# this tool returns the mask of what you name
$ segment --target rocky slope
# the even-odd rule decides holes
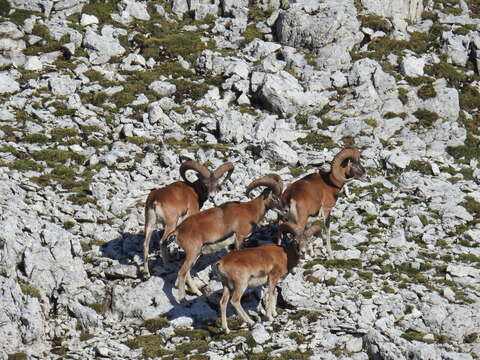
[[[0,0],[0,335],[0,359],[51,358],[127,358],[152,357],[206,359],[476,359],[480,353],[480,93],[480,8],[476,0],[307,0],[294,2],[273,0],[155,1],[113,0]],[[195,268],[195,280],[204,287],[205,297],[188,296],[187,304],[176,304],[175,272],[165,272],[159,261],[152,261],[152,278],[142,280],[143,203],[149,191],[177,179],[180,162],[190,158],[216,167],[227,159],[237,165],[231,180],[214,201],[245,200],[245,184],[269,171],[278,173],[288,183],[315,169],[312,164],[327,163],[346,144],[360,147],[369,177],[363,182],[351,183],[333,211],[332,232],[335,260],[326,260],[321,238],[316,239],[318,257],[306,260],[281,283],[280,313],[273,323],[260,322],[250,331],[239,326],[230,308],[232,335],[223,335],[216,320],[220,286],[210,275],[210,264],[224,252],[201,257]],[[262,289],[254,289],[244,296],[245,309],[260,318]],[[270,214],[253,240],[271,240],[275,215]],[[171,243],[170,250],[178,268],[183,254]]]

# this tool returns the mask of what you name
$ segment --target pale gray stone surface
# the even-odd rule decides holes
[[[167,81],[162,81],[158,80],[153,82],[149,85],[150,90],[151,89],[160,96],[169,96],[175,93],[176,92],[176,88],[175,84],[173,84]]]
[[[422,17],[422,13],[424,8],[424,3],[420,0],[399,0],[394,2],[387,0],[361,0],[362,5],[366,8],[367,12],[373,13],[381,16],[386,17],[399,18],[409,20],[415,23],[420,21]]]
[[[1,72],[0,75],[0,94],[5,94],[12,93],[16,92],[20,90],[20,87],[17,81],[8,74],[8,72]]]
[[[130,0],[116,2],[110,15],[81,10],[87,1],[62,0],[58,1],[11,0],[10,6],[42,12],[14,24],[8,14],[0,23],[0,89],[4,90],[0,104],[0,333],[0,360],[21,351],[29,358],[54,359],[53,347],[76,359],[110,358],[137,359],[144,356],[142,348],[132,349],[125,343],[143,335],[158,335],[166,352],[177,349],[193,340],[180,334],[186,329],[208,328],[206,356],[213,359],[234,359],[270,351],[269,356],[286,357],[285,351],[308,354],[313,359],[335,359],[339,349],[344,359],[466,359],[479,352],[479,271],[475,261],[480,256],[476,201],[480,201],[478,159],[461,156],[466,141],[477,136],[469,125],[476,120],[478,109],[465,106],[465,91],[476,93],[475,64],[480,62],[479,20],[470,16],[466,1],[448,5],[463,12],[457,17],[430,2],[373,0],[280,1],[262,0],[253,6],[246,0],[174,1],[170,6]],[[360,149],[367,176],[344,187],[331,214],[332,261],[326,257],[324,233],[311,239],[315,255],[304,259],[279,283],[278,316],[267,322],[261,302],[266,287],[246,290],[241,302],[256,324],[249,330],[257,344],[240,335],[225,339],[215,329],[222,284],[215,279],[211,264],[231,249],[200,256],[190,274],[204,295],[187,294],[185,303],[177,303],[176,277],[185,253],[174,240],[168,243],[172,270],[167,270],[158,255],[158,242],[164,226],[156,223],[150,254],[151,279],[143,278],[144,205],[151,190],[180,180],[179,167],[184,160],[195,160],[212,169],[230,160],[236,165],[230,180],[201,207],[205,210],[228,201],[247,201],[245,185],[270,172],[281,176],[285,186],[306,175],[329,170],[334,155],[343,147],[353,144]],[[371,59],[372,41],[405,40],[439,28],[430,20],[419,20],[422,9],[437,13],[443,31],[424,54],[406,48]],[[244,246],[274,242],[278,213],[268,210]],[[359,15],[378,14],[392,24],[391,32],[376,31],[370,26],[361,27]],[[437,95],[422,101],[412,78],[423,76],[430,81]],[[431,125],[413,115],[419,108],[435,112],[440,118]],[[180,54],[170,48],[189,46],[188,39],[194,39],[193,47],[205,46],[201,54]],[[457,71],[459,80],[443,79],[432,71],[436,66]],[[145,319],[166,317],[166,327],[149,332]],[[410,331],[417,331],[420,341],[407,339]],[[45,26],[57,45],[46,41]],[[229,304],[227,317],[236,316]]]

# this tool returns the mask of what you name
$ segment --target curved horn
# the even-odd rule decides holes
[[[300,226],[294,223],[290,222],[283,222],[285,223],[281,223],[278,227],[278,232],[281,233],[287,232],[293,234],[294,236],[298,236],[301,232],[301,230]]]
[[[217,180],[226,172],[228,171],[228,173],[220,185],[222,185],[227,181],[229,180],[232,173],[234,169],[234,166],[232,162],[226,162],[217,168],[213,173],[213,177]]]
[[[190,183],[190,182],[186,177],[185,175],[187,170],[193,170],[199,173],[200,177],[204,178],[208,178],[210,176],[210,172],[206,167],[195,161],[186,161],[181,165],[180,170],[180,174],[181,176],[186,182]]]
[[[275,180],[280,186],[280,193],[283,192],[283,181],[281,177],[277,174],[271,173],[269,174],[265,175]],[[279,195],[278,193],[277,195]]]
[[[352,158],[358,161],[360,158],[360,152],[355,148],[345,148],[339,152],[334,158],[331,163],[331,171],[333,175],[337,180],[343,182],[347,182],[351,180],[346,178],[345,177],[341,170],[341,165],[344,160],[348,158]]]
[[[248,196],[251,191],[255,188],[259,187],[260,186],[266,186],[272,189],[273,193],[278,196],[280,195],[283,189],[283,183],[280,183],[277,179],[278,175],[274,174],[268,174],[260,178],[253,181],[247,186],[246,191],[246,195]]]
[[[320,225],[314,225],[304,231],[306,237],[309,238],[323,230],[323,227]]]

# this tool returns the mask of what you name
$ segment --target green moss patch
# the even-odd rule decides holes
[[[309,323],[317,321],[320,317],[320,312],[302,309],[289,314],[289,318],[294,321],[299,320],[303,317],[305,317]]]
[[[416,111],[412,114],[419,120],[419,125],[423,127],[428,128],[432,127],[434,122],[439,118],[438,114],[435,113],[425,109],[420,109]]]
[[[187,337],[193,340],[203,340],[207,339],[210,335],[209,331],[204,329],[186,329],[179,328],[175,329],[175,334],[178,336]]]
[[[9,20],[16,24],[17,25],[23,25],[26,19],[34,15],[42,17],[42,14],[39,12],[21,9],[15,9],[15,10],[12,14],[8,16]]]
[[[458,146],[453,147],[451,146],[446,149],[449,154],[456,159],[464,163],[469,164],[472,159],[480,159],[480,115],[476,112],[471,119],[467,119],[463,112],[460,112],[459,121],[467,130],[467,138],[464,145]]]
[[[107,303],[105,302],[97,302],[95,303],[87,304],[87,306],[91,308],[97,312],[99,314],[104,314],[108,311],[109,307]]]
[[[45,144],[49,142],[50,140],[47,136],[41,133],[34,133],[26,135],[25,135],[21,140],[28,143],[43,144]]]
[[[11,9],[11,8],[10,4],[8,0],[0,0],[0,16],[3,17],[7,17]]]
[[[398,89],[399,97],[400,100],[404,105],[408,103],[408,90],[405,88],[400,88]]]
[[[425,334],[415,330],[411,329],[410,329],[401,335],[401,337],[409,341],[417,341],[429,343],[433,343],[434,342],[433,338],[432,340],[424,340]]]
[[[433,174],[432,170],[431,165],[429,162],[420,160],[412,160],[409,165],[408,164],[407,170],[414,170],[422,173],[427,175],[431,175]]]
[[[23,352],[19,352],[15,353],[9,354],[8,355],[7,359],[10,360],[28,360],[27,354]]]
[[[466,83],[460,90],[459,98],[460,104],[461,109],[468,111],[478,110],[480,107],[480,92],[474,87]]]
[[[465,82],[467,79],[467,75],[459,70],[453,65],[449,64],[445,62],[441,62],[439,63],[425,66],[425,72],[426,74],[436,78],[445,78],[451,86],[456,87],[460,87],[461,83]]]
[[[169,320],[163,317],[156,317],[158,318],[154,318],[146,320],[143,325],[145,328],[151,332],[156,332],[156,331],[169,326]]]
[[[170,354],[170,351],[163,348],[164,342],[163,338],[159,335],[142,335],[130,340],[125,341],[124,344],[132,349],[136,349],[141,348],[143,349],[144,356],[149,357],[158,357]]]
[[[25,284],[21,284],[20,287],[22,291],[22,293],[28,296],[34,297],[40,300],[41,298],[41,296],[39,290],[35,287],[31,285]]]
[[[438,96],[434,88],[431,84],[427,84],[429,85],[425,85],[418,89],[417,92],[418,97],[424,100]]]
[[[338,145],[334,142],[333,142],[331,138],[325,135],[319,134],[314,132],[310,132],[305,138],[299,139],[298,140],[299,144],[304,145],[309,145],[313,148],[318,150],[322,150],[326,148],[333,148],[337,146]]]
[[[17,159],[10,163],[4,164],[2,165],[7,166],[11,169],[17,170],[20,171],[40,171],[44,169],[44,167],[40,164],[33,160],[29,159]]]
[[[388,33],[392,30],[392,26],[390,22],[386,19],[385,18],[375,14],[364,14],[366,15],[361,15],[360,14],[359,19],[361,22],[362,27],[366,27],[371,29],[375,31],[382,31],[386,33]]]

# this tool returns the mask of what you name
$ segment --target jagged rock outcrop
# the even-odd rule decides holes
[[[360,24],[356,16],[356,11],[352,0],[343,0],[339,1],[327,0],[323,2],[313,3],[305,1],[292,4],[289,9],[280,11],[275,27],[275,33],[281,44],[311,51],[317,55],[316,62],[320,67],[331,70],[344,69],[349,65],[351,59],[349,53],[353,46],[361,41],[363,36],[359,30]]]
[[[387,0],[361,0],[361,3],[365,8],[367,12],[390,18],[398,18],[408,20],[416,23],[421,20],[424,7],[424,2],[421,0],[399,0],[395,1]]]
[[[480,351],[479,270],[477,264],[480,258],[478,127],[480,108],[477,70],[480,60],[479,11],[472,1],[437,2],[370,0],[286,1],[282,0],[144,1],[7,0],[0,8],[0,336],[0,360],[15,358],[110,358],[133,359],[148,357],[232,359],[260,357],[331,359],[414,359],[469,360]],[[222,288],[211,265],[230,249],[200,256],[191,274],[204,296],[186,295],[186,303],[178,304],[175,279],[185,255],[171,236],[167,244],[172,269],[168,270],[156,255],[163,225],[156,224],[149,263],[152,278],[142,279],[145,202],[150,191],[181,179],[178,169],[183,161],[194,160],[212,169],[229,160],[236,166],[228,182],[202,205],[204,210],[228,201],[246,201],[245,186],[268,172],[278,174],[286,185],[310,173],[328,171],[335,154],[346,145],[359,147],[368,176],[345,186],[332,212],[331,233],[335,258],[326,259],[322,234],[312,239],[315,252],[283,279],[278,290],[278,313],[272,322],[265,321],[264,287],[246,290],[241,302],[257,324],[250,329],[233,326],[230,337],[221,333],[217,321]],[[248,247],[275,242],[279,213],[268,210],[264,219],[243,244]],[[226,316],[235,316],[230,306]],[[198,175],[188,172],[191,181]]]

